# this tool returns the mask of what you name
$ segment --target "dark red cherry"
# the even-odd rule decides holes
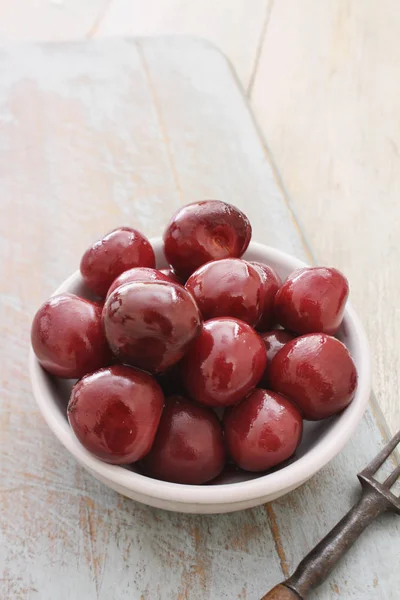
[[[172,281],[170,277],[169,277],[159,270],[151,268],[143,267],[135,267],[124,272],[115,279],[108,290],[106,298],[117,288],[125,283],[128,283],[136,281]]]
[[[320,267],[311,267],[297,270],[289,276],[277,293],[275,299],[275,314],[278,322],[284,327],[299,334],[322,332],[331,335],[337,332],[341,324],[349,291],[348,281],[341,272],[334,268]]]
[[[81,260],[80,269],[83,278],[88,287],[97,295],[104,298],[113,281],[123,272],[134,267],[155,267],[155,256],[151,245],[147,238],[136,230],[128,227],[122,227],[112,231],[104,237],[93,244],[84,254]]]
[[[110,364],[112,359],[112,355],[107,343],[103,330],[101,320],[102,307],[98,304],[69,293],[64,293],[52,297],[41,306],[34,317],[31,329],[31,340],[33,349],[40,364],[48,372],[61,378],[79,378],[88,373]]]
[[[267,365],[259,387],[269,387],[269,372],[271,361],[280,349],[287,343],[295,338],[296,336],[287,330],[275,329],[260,334],[260,336],[264,342],[267,354]]]
[[[182,358],[191,342],[199,335],[201,328],[201,317],[197,306],[191,294],[183,287],[172,282],[156,281],[126,283],[114,290],[107,299],[103,311],[103,323],[107,339],[112,350],[121,362],[155,373],[163,372]]]
[[[251,225],[246,216],[237,208],[227,203],[216,200],[207,200],[190,204],[183,207],[176,213],[170,222],[164,234],[164,253],[169,263],[178,275],[186,279],[199,267],[209,261],[241,256],[249,244],[251,236]]]
[[[162,412],[164,397],[161,389],[153,377],[142,371],[119,365],[115,365],[106,369],[102,369],[81,379],[73,388],[68,406],[68,419],[75,434],[84,447],[100,459],[113,464],[128,464],[138,461],[148,453],[154,440]]]
[[[274,310],[274,305],[275,297],[282,283],[280,278],[273,268],[263,263],[255,262],[250,263],[259,270],[263,281],[263,286],[262,291],[263,295],[262,306],[262,314],[257,326],[257,330],[261,331],[265,331],[271,328],[276,322]]]
[[[258,323],[262,314],[264,295],[264,283],[261,275],[257,269],[249,263],[240,259],[230,258],[210,262],[197,269],[188,279],[185,286],[195,299],[204,319],[206,320],[216,317],[230,316],[244,321],[253,326]]]
[[[257,333],[247,323],[231,318],[215,318],[204,323],[201,333],[191,345],[181,364],[181,370],[184,383],[189,395],[195,400],[203,404],[216,407],[222,407],[235,404],[242,400],[258,383],[264,371],[266,364],[266,351],[263,342]]]
[[[286,398],[279,394],[262,389],[255,389],[239,404],[229,408],[225,411],[223,423],[227,448],[230,455],[238,466],[249,471],[263,471],[271,468],[281,463],[292,456],[301,440],[303,426],[301,414],[296,407]]]
[[[301,336],[287,343],[276,355],[271,362],[269,376],[271,389],[288,397],[297,405],[306,419],[313,420],[323,419],[341,411],[353,400],[357,385],[357,374],[355,365],[347,348],[337,339],[325,334],[318,333]]]
[[[181,396],[173,396],[166,399],[166,403],[154,443],[151,450],[143,460],[142,464],[145,474],[155,478],[177,483],[188,484],[203,484],[217,477],[221,472],[225,464],[225,450],[221,425],[218,419],[211,409],[193,404]]]

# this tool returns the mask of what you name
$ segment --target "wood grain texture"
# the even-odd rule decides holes
[[[246,89],[249,84],[263,33],[263,28],[268,15],[270,0],[201,0],[192,0],[188,2],[184,0],[146,0],[111,0],[97,29],[96,36],[132,35],[191,35],[203,38],[214,44],[226,54],[234,65],[239,77]]]
[[[0,0],[0,41],[53,41],[83,38],[90,35],[96,31],[97,22],[101,19],[108,4],[108,0],[14,0],[10,3],[6,0]]]
[[[159,233],[172,211],[182,203],[205,197],[218,197],[239,205],[254,223],[254,238],[307,259],[303,242],[242,94],[225,59],[214,48],[197,41],[168,39],[18,47],[0,52],[0,199],[0,294],[1,302],[0,373],[2,400],[0,407],[0,599],[70,599],[191,600],[256,599],[289,574],[304,555],[348,509],[358,491],[355,474],[384,442],[376,420],[370,410],[342,454],[307,485],[269,506],[223,516],[196,516],[171,514],[135,503],[111,492],[79,467],[48,431],[34,404],[26,370],[29,324],[36,307],[75,267],[83,250],[95,237],[120,224],[132,224],[151,236]],[[398,520],[378,520],[315,597],[324,600],[335,598],[397,600],[400,578],[393,566],[399,553],[400,527]]]
[[[373,354],[374,386],[378,400],[393,432],[400,428],[400,405],[398,397],[400,365],[400,320],[397,299],[400,294],[398,271],[400,256],[400,153],[400,126],[398,96],[398,83],[400,79],[400,12],[397,0],[387,0],[377,3],[372,0],[342,0],[326,2],[284,0],[274,3],[264,41],[252,95],[252,104],[305,232],[321,264],[331,264],[343,270],[349,278],[352,299],[367,329]]]

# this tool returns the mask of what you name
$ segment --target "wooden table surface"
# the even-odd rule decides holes
[[[320,263],[336,266],[345,272],[351,282],[351,297],[365,325],[371,344],[376,397],[393,432],[400,427],[400,404],[398,398],[400,363],[400,320],[396,300],[400,293],[400,280],[398,276],[400,225],[400,171],[399,167],[400,145],[399,91],[400,73],[400,13],[397,0],[209,0],[47,0],[0,0],[0,42],[86,39],[110,36],[130,36],[183,34],[204,37],[222,50],[232,63],[252,106],[297,215]]]
[[[36,308],[76,266],[82,252],[92,240],[118,224],[131,224],[150,236],[159,234],[171,212],[184,202],[215,196],[242,207],[254,224],[254,238],[308,259],[308,252],[242,92],[227,61],[215,48],[198,41],[166,38],[50,45],[24,45],[0,51],[0,112],[2,126],[0,140],[0,295],[1,299],[0,376],[2,391],[0,410],[0,599],[82,600],[219,600],[225,599],[255,600],[292,570],[305,554],[350,506],[359,492],[355,474],[383,444],[383,425],[371,407],[344,451],[311,481],[289,496],[257,509],[221,516],[196,516],[167,513],[132,502],[105,488],[80,468],[48,430],[34,403],[26,370],[30,321]],[[393,517],[376,521],[328,581],[313,597],[322,600],[337,598],[398,600],[400,572],[393,567],[400,559],[400,521]]]

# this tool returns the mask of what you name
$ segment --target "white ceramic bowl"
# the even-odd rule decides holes
[[[252,507],[277,498],[296,488],[309,479],[340,452],[356,428],[366,408],[370,392],[370,360],[368,344],[364,330],[352,306],[348,304],[339,336],[351,352],[357,368],[359,377],[357,393],[352,403],[338,416],[320,422],[306,422],[302,442],[296,453],[295,459],[284,467],[269,474],[225,475],[219,478],[217,483],[200,486],[194,486],[170,483],[152,479],[135,472],[134,468],[126,468],[103,463],[88,452],[80,444],[69,426],[66,416],[66,408],[71,387],[73,382],[52,377],[41,368],[31,348],[29,361],[31,382],[37,403],[49,427],[65,447],[81,465],[107,486],[128,497],[149,505],[169,510],[193,513],[224,513]],[[244,257],[249,260],[264,262],[274,268],[283,279],[295,269],[306,265],[291,255],[252,241]],[[55,293],[70,292],[89,297],[78,270],[58,288]],[[164,268],[166,263],[162,250],[161,237],[151,240],[157,259],[157,267]]]

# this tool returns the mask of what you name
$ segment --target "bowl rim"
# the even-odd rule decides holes
[[[250,480],[216,485],[192,485],[172,483],[154,479],[120,466],[105,463],[91,454],[83,447],[75,436],[67,421],[60,413],[55,403],[50,389],[45,380],[46,374],[40,365],[31,346],[29,353],[29,370],[33,393],[39,408],[50,429],[64,446],[83,466],[103,480],[108,480],[121,487],[143,496],[152,497],[162,501],[196,505],[223,505],[255,500],[297,487],[313,476],[340,452],[350,438],[362,417],[368,404],[371,388],[371,367],[369,346],[366,334],[360,320],[350,302],[346,306],[344,321],[359,345],[358,384],[355,398],[320,441],[301,457],[279,470]],[[267,252],[272,261],[290,263],[293,269],[308,266],[305,262],[283,251],[255,242],[250,242],[249,249]],[[80,273],[78,269],[62,283],[52,295],[64,292],[80,279]],[[155,249],[161,249],[161,237],[149,239]]]

